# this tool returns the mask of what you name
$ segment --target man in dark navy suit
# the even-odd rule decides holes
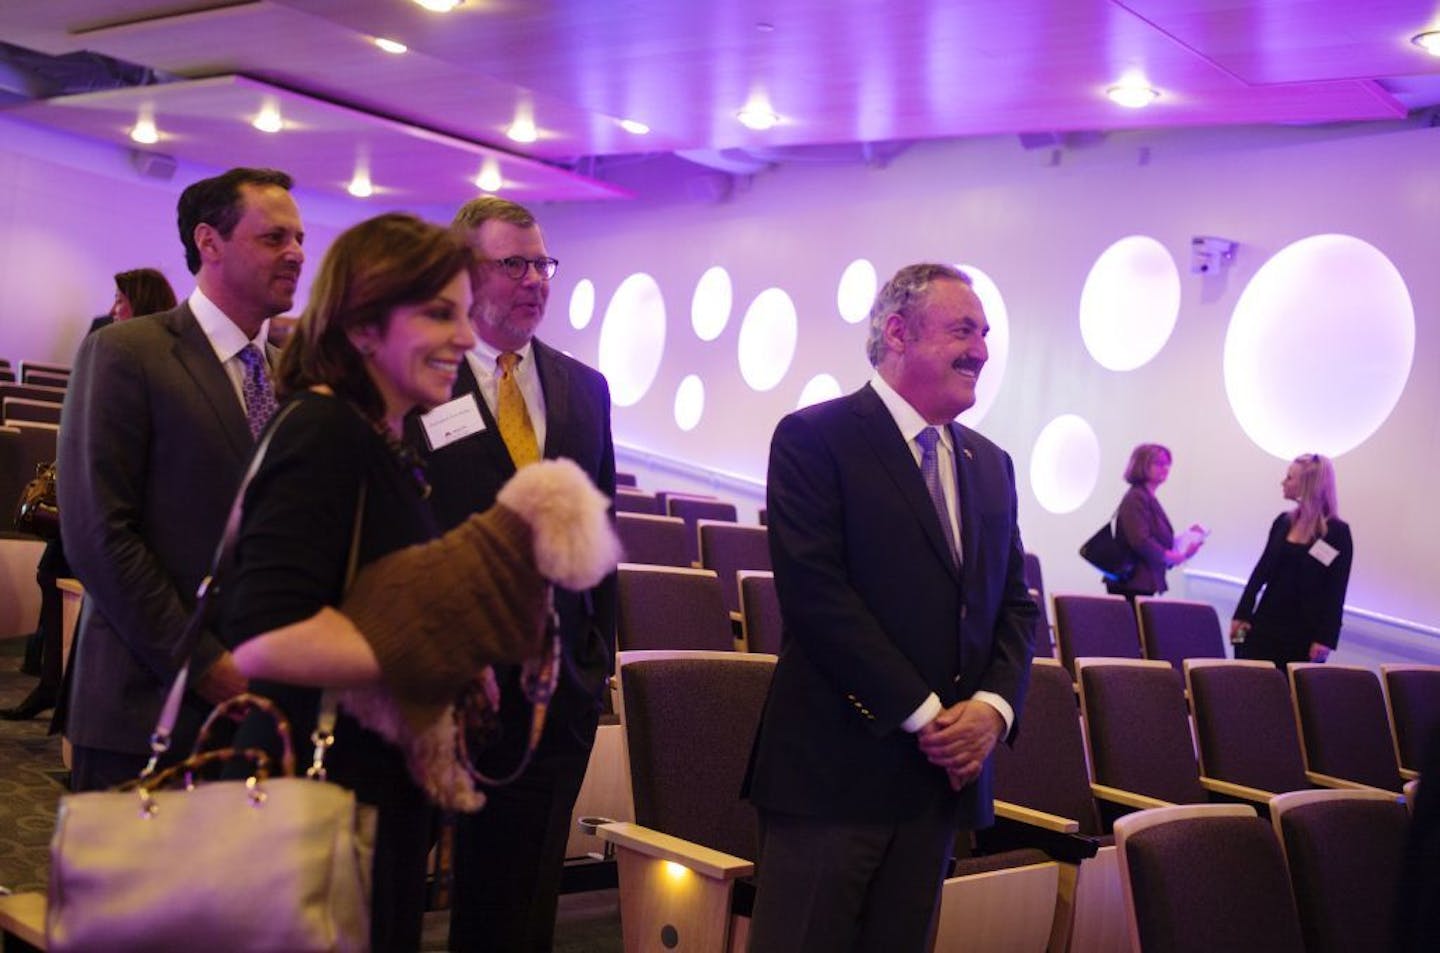
[[[990,752],[1013,733],[1028,681],[1034,606],[1025,587],[1012,462],[1006,452],[953,419],[974,403],[977,377],[986,359],[986,317],[966,275],[946,265],[915,265],[902,269],[882,288],[871,311],[868,354],[877,374],[858,392],[790,414],[776,428],[771,447],[767,502],[773,565],[784,621],[783,646],[754,750],[747,792],[759,811],[761,837],[751,951],[919,951],[927,948],[957,831],[992,823]]]
[[[473,397],[483,428],[431,452],[427,461],[433,507],[443,529],[491,506],[500,487],[524,464],[542,456],[575,460],[602,492],[614,497],[615,475],[608,385],[601,374],[534,338],[544,314],[556,261],[548,255],[539,226],[530,211],[508,200],[485,196],[464,205],[455,220],[478,253],[471,318],[479,341],[460,371],[455,398]],[[564,656],[558,685],[533,762],[517,782],[488,791],[485,809],[457,820],[449,949],[525,953],[550,950],[571,813],[587,766],[613,656],[615,583],[613,575],[592,591],[555,593]],[[480,768],[493,777],[508,773],[522,758],[532,720],[522,695],[518,667],[499,667],[502,736],[481,755]]]

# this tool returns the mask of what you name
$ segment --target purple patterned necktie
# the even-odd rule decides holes
[[[945,500],[940,478],[937,448],[939,434],[935,427],[926,427],[914,438],[922,449],[921,468],[923,479],[939,520],[953,560],[958,567],[960,562],[959,551],[955,541],[954,529]]]
[[[257,439],[264,427],[276,410],[278,405],[268,373],[265,357],[257,346],[252,343],[245,347],[238,356],[245,368],[242,385],[242,392],[248,425],[253,439]]]

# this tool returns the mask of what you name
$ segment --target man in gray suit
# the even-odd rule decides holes
[[[188,186],[178,202],[178,226],[196,289],[178,308],[105,327],[84,339],[67,390],[59,447],[59,501],[66,515],[62,535],[68,558],[86,593],[72,658],[63,728],[74,746],[71,787],[77,791],[105,788],[138,775],[150,753],[148,740],[169,686],[185,659],[178,656],[178,644],[258,432],[275,401],[268,379],[267,321],[291,307],[304,256],[302,227],[288,175],[272,170],[238,168]],[[245,684],[225,647],[207,630],[191,654],[193,691],[177,724],[171,757],[187,752],[207,707],[244,690]]]

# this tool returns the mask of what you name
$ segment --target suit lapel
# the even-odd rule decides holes
[[[857,395],[855,407],[861,422],[861,431],[895,484],[902,498],[919,524],[936,557],[940,559],[955,573],[956,568],[934,506],[913,455],[888,410],[868,383]]]
[[[564,365],[549,348],[538,340],[532,338],[532,353],[544,396],[546,440],[542,452],[543,458],[556,458],[563,455],[561,451],[565,433],[563,416],[566,408],[571,406],[569,395],[570,385],[569,375]]]
[[[231,379],[215,354],[214,348],[186,303],[161,318],[176,337],[173,353],[179,363],[194,382],[199,392],[214,411],[219,428],[238,456],[245,459],[250,453],[253,443],[246,417]]]

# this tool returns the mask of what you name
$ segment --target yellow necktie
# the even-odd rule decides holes
[[[515,370],[521,358],[516,352],[502,352],[497,359],[498,378],[496,415],[500,434],[517,469],[540,459],[540,450],[524,399],[515,377]]]

